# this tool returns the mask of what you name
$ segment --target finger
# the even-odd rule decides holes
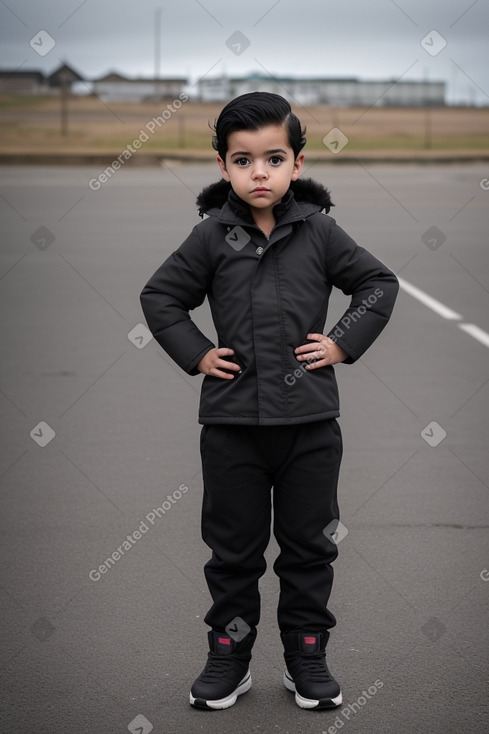
[[[322,345],[318,342],[313,342],[306,344],[298,347],[294,350],[296,354],[307,354],[313,351],[314,351],[318,350],[321,346]]]
[[[304,366],[306,370],[310,371],[321,368],[322,367],[328,366],[330,363],[328,359],[321,359],[310,363]]]
[[[320,342],[325,338],[324,334],[316,333],[308,333],[307,335],[307,339],[315,341]]]
[[[317,360],[325,357],[326,352],[327,348],[322,344],[316,344],[318,343],[308,345],[309,349],[302,353],[297,354],[297,360],[302,361],[313,359]]]
[[[216,353],[219,357],[226,356],[233,356],[234,354],[234,350],[230,348],[224,347],[216,349]]]
[[[226,372],[224,372],[215,367],[210,373],[211,376],[217,377],[221,379],[230,380],[234,379],[234,375]]]
[[[224,360],[218,360],[218,361],[215,366],[218,369],[226,369],[238,372],[242,372],[242,369],[238,364]]]

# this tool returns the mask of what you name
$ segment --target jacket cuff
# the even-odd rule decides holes
[[[198,328],[192,320],[188,319],[177,323],[169,327],[162,332],[153,334],[154,338],[173,360],[186,372],[191,375],[195,375],[199,374],[197,366],[203,356],[215,346]]]
[[[340,364],[353,364],[359,357],[359,355],[355,355],[352,351],[351,346],[347,344],[340,338],[334,335],[334,332],[330,332],[327,336],[340,347],[347,354],[347,358]]]

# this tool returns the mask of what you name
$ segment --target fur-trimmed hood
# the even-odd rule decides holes
[[[327,214],[333,205],[329,191],[320,183],[310,178],[305,179],[299,179],[291,182],[289,190],[293,193],[296,202],[305,202],[311,204],[316,207],[318,211],[325,210]],[[208,214],[212,210],[221,209],[228,200],[229,195],[232,190],[231,184],[223,179],[219,181],[209,185],[203,189],[197,198],[196,202],[200,215]]]

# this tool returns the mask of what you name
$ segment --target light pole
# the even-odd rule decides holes
[[[160,95],[159,82],[160,77],[161,53],[161,23],[162,9],[158,7],[155,11],[154,43],[154,64],[155,92],[155,97],[158,99]]]
[[[60,72],[60,131],[62,136],[66,136],[68,133],[68,71],[66,68],[62,68]]]

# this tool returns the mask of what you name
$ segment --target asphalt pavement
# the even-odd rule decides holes
[[[162,733],[358,734],[488,732],[489,463],[488,458],[489,366],[488,165],[393,166],[356,164],[332,167],[309,161],[305,173],[327,185],[337,206],[331,211],[343,229],[400,275],[403,285],[392,319],[378,340],[357,364],[337,366],[345,449],[340,481],[341,537],[330,606],[337,619],[328,648],[329,665],[343,687],[343,705],[335,711],[301,711],[282,684],[283,660],[276,620],[278,583],[271,566],[278,549],[274,540],[267,549],[268,569],[262,580],[262,618],[252,664],[253,687],[232,709],[212,713],[190,709],[188,689],[204,665],[207,648],[204,616],[210,603],[202,570],[210,552],[200,537],[201,478],[197,413],[201,377],[189,377],[175,366],[146,331],[138,295],[151,274],[199,221],[194,203],[200,188],[218,178],[217,166],[165,163],[159,168],[122,168],[100,183],[100,167],[0,167],[1,260],[0,267],[1,342],[0,393],[2,444],[0,457],[1,637],[1,733],[9,734]],[[327,329],[340,317],[349,299],[334,292]],[[193,317],[211,338],[214,333],[206,304]]]

